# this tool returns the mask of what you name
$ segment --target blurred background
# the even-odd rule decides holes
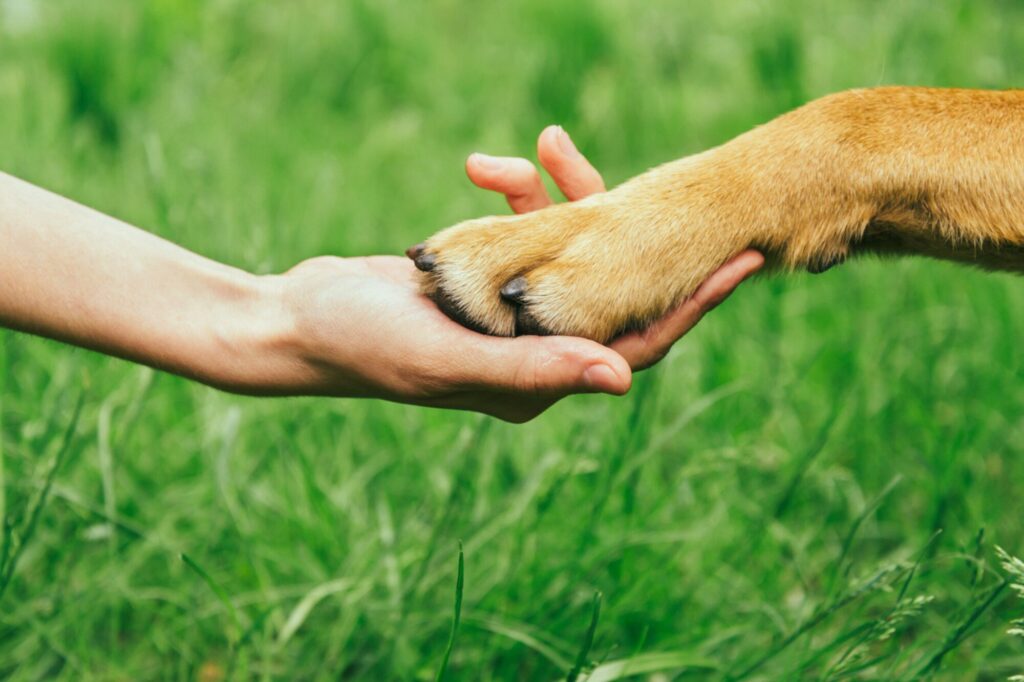
[[[1024,283],[939,262],[853,262],[819,277],[798,275],[747,282],[623,398],[574,397],[527,425],[367,401],[245,399],[55,343],[0,330],[0,677],[13,680],[434,679],[452,628],[459,540],[466,552],[462,613],[446,679],[565,680],[579,659],[593,679],[1001,679],[1024,670],[1024,645],[1006,631],[1024,609],[995,550],[1024,553],[1024,358]],[[240,0],[0,0],[0,168],[154,232],[210,257],[258,272],[278,272],[309,256],[396,253],[451,222],[507,210],[502,199],[471,187],[461,167],[471,151],[532,156],[537,134],[547,124],[562,124],[612,185],[655,164],[707,148],[821,94],[888,83],[1001,89],[1021,85],[1024,4],[1013,0],[621,2],[244,2]],[[591,646],[585,646],[597,591],[603,595]]]

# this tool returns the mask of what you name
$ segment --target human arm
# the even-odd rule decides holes
[[[477,410],[517,422],[534,417],[563,396],[581,392],[625,393],[630,385],[632,367],[648,366],[707,310],[759,266],[758,256],[741,257],[714,275],[700,293],[646,332],[621,338],[610,348],[582,339],[563,337],[491,338],[471,332],[454,323],[417,292],[412,263],[398,257],[312,258],[282,275],[258,276],[207,259],[141,230],[12,177],[0,174],[0,324],[157,367],[230,391],[262,395],[322,395],[375,397],[417,404]],[[582,157],[560,155],[548,130],[540,141],[541,160],[571,198],[603,189],[599,177]],[[500,167],[484,174],[471,162],[467,170],[479,185],[504,192],[518,209],[544,201],[536,171],[523,175]]]

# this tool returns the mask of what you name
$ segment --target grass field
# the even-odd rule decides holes
[[[445,680],[557,680],[599,666],[589,680],[977,679],[996,680],[1024,672],[1024,641],[1006,632],[1024,607],[996,550],[1024,554],[1024,287],[1019,280],[939,263],[865,261],[821,275],[761,279],[745,285],[622,398],[587,396],[566,401],[528,425],[368,401],[246,399],[54,343],[0,330],[0,678],[13,680],[288,679],[432,680],[439,674],[452,627],[460,540],[465,550],[461,614]],[[656,163],[709,147],[806,100],[843,88],[890,83],[1009,88],[1023,81],[1024,5],[1008,0],[675,3],[441,2],[0,1],[0,168],[145,227],[208,256],[260,272],[280,271],[313,254],[393,253],[457,219],[505,211],[502,199],[471,188],[461,169],[467,153],[529,154],[543,125],[561,123],[613,184]]]

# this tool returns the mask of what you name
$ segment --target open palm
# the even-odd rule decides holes
[[[533,418],[562,397],[581,392],[625,393],[630,388],[632,371],[648,367],[663,357],[677,340],[764,262],[760,254],[748,250],[730,261],[708,279],[697,293],[648,329],[622,336],[607,347],[582,338],[529,336],[506,338],[485,336],[454,323],[418,290],[413,262],[399,257],[317,258],[300,264],[283,277],[300,336],[306,340],[304,356],[314,375],[305,378],[305,391],[325,394],[374,396],[416,404],[474,410],[517,422]],[[534,211],[551,203],[535,165],[523,158],[494,158],[474,153],[467,162],[467,173],[477,186],[504,193],[516,212]],[[537,147],[540,161],[569,200],[576,200],[605,189],[600,175],[575,149],[563,130],[552,126],[542,133]]]

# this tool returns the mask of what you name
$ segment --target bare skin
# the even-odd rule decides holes
[[[320,395],[379,398],[420,405],[480,411],[512,422],[528,421],[565,396],[585,392],[626,393],[633,372],[659,361],[674,343],[764,261],[755,252],[742,253],[713,274],[693,296],[641,334],[630,334],[607,346],[574,337],[495,338],[475,333],[453,322],[419,291],[413,263],[402,257],[312,258],[281,275],[258,276],[206,259],[148,233],[12,177],[0,173],[0,324],[139,362],[233,392],[257,395]],[[466,171],[477,186],[504,193],[515,212],[527,212],[551,204],[535,167],[527,160],[472,155]],[[568,153],[560,128],[548,128],[539,141],[540,160],[569,199],[576,199],[605,190],[600,176],[579,153]]]

